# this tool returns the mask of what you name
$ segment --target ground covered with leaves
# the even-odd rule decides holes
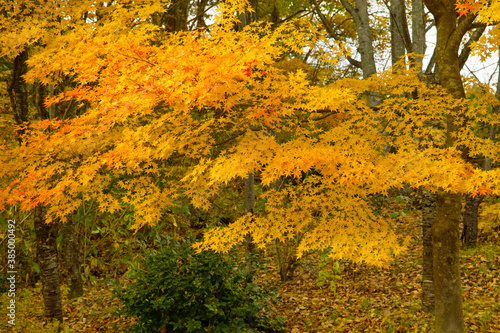
[[[422,260],[420,210],[411,209],[397,201],[390,201],[381,206],[380,213],[387,217],[400,233],[413,239],[407,253],[396,258],[388,268],[377,268],[365,265],[339,261],[330,261],[316,252],[301,260],[291,280],[283,283],[278,281],[277,267],[272,257],[272,250],[265,253],[268,260],[267,268],[259,275],[259,280],[272,280],[279,284],[279,301],[271,311],[275,315],[288,317],[284,331],[293,332],[432,332],[433,316],[423,312],[421,306],[421,266]],[[462,282],[464,294],[464,312],[467,332],[500,332],[500,242],[483,233],[480,245],[475,249],[462,249]],[[113,297],[112,291],[115,281],[108,279],[99,279],[85,287],[84,296],[73,301],[64,297],[63,303],[65,319],[62,332],[125,332],[134,324],[134,318],[116,315],[120,307],[118,299]],[[55,325],[45,322],[43,315],[43,303],[40,284],[33,288],[22,288],[17,295],[16,324],[15,329],[7,325],[6,306],[8,299],[5,293],[1,296],[0,330],[19,332],[57,332]],[[67,295],[67,288],[63,286],[63,296]]]

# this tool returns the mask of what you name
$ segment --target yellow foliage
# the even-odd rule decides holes
[[[487,205],[482,209],[478,223],[478,227],[482,235],[491,240],[500,240],[500,203],[495,203]]]
[[[458,146],[465,146],[476,155],[500,156],[497,144],[477,137],[470,128],[458,133],[455,147],[442,148],[447,128],[446,115],[452,112],[466,112],[471,126],[483,121],[498,123],[498,117],[471,101],[453,99],[437,86],[423,84],[415,70],[390,70],[366,80],[345,79],[325,86],[312,85],[303,69],[291,70],[279,62],[290,53],[301,53],[307,46],[320,45],[321,35],[309,33],[301,21],[289,21],[272,30],[268,25],[256,23],[239,32],[234,32],[235,13],[247,9],[247,2],[227,1],[220,5],[214,26],[207,32],[183,32],[159,35],[148,20],[150,14],[161,10],[161,1],[118,2],[105,7],[103,21],[75,22],[68,18],[63,33],[55,34],[56,28],[47,30],[41,47],[30,57],[27,81],[50,83],[71,75],[76,87],[48,100],[49,105],[71,101],[89,106],[81,116],[67,120],[48,120],[32,123],[22,145],[9,150],[0,157],[0,206],[18,203],[27,211],[40,203],[49,204],[48,219],[62,218],[78,208],[83,200],[96,200],[100,210],[112,212],[133,206],[136,219],[133,228],[158,222],[162,214],[179,196],[188,196],[196,207],[209,208],[214,197],[232,180],[254,173],[265,187],[286,176],[288,182],[280,192],[265,190],[262,197],[266,204],[264,212],[251,216],[247,214],[226,228],[209,230],[199,248],[226,251],[249,233],[259,246],[304,235],[298,246],[299,256],[314,248],[331,248],[332,256],[382,265],[403,249],[402,244],[386,222],[372,214],[365,198],[408,183],[412,186],[466,193],[499,193],[498,171],[479,171],[459,157]],[[12,56],[20,46],[36,43],[33,38],[23,33],[19,37],[22,43],[4,41],[3,53]],[[366,93],[379,92],[383,102],[375,109],[366,105]],[[62,8],[77,17],[88,7],[63,2]],[[340,45],[327,55],[336,62],[341,49]],[[37,29],[49,29],[41,23]],[[391,147],[391,154],[384,147]]]

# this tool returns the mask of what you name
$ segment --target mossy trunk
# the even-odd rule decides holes
[[[437,194],[437,206],[436,217],[432,227],[433,239],[433,260],[435,304],[435,321],[436,333],[459,333],[464,332],[464,325],[462,303],[462,293],[460,277],[459,234],[459,225],[461,221],[461,213],[462,195],[441,190]],[[435,19],[437,31],[437,35],[435,55],[440,85],[453,97],[459,99],[465,98],[465,93],[460,71],[459,50],[464,36],[471,26],[475,19],[475,15],[468,15],[458,20],[457,17],[455,0],[423,0]],[[456,146],[457,131],[467,124],[466,113],[462,107],[453,107],[446,116],[446,141],[443,148],[454,148],[462,151],[462,159],[468,160],[467,152],[464,148]]]
[[[435,318],[436,332],[459,333],[464,331],[463,328],[464,323],[462,305],[462,291],[460,277],[459,242],[459,225],[461,221],[461,212],[462,198],[461,194],[457,194],[440,191],[437,195],[437,206],[436,217],[432,227],[433,235],[433,253],[434,259],[433,263],[434,279],[435,305]]]

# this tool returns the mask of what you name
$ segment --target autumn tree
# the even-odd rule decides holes
[[[58,223],[45,224],[45,206],[41,204],[34,207],[35,223],[35,229],[37,237],[37,257],[41,271],[41,275],[43,286],[43,292],[45,304],[45,315],[50,318],[55,318],[62,322],[62,314],[61,293],[59,283],[59,274],[57,261],[56,240],[58,228]],[[21,137],[25,134],[30,121],[29,109],[28,86],[24,78],[28,68],[27,62],[29,53],[28,45],[36,40],[35,36],[29,33],[29,27],[22,24],[21,36],[8,42],[7,47],[3,46],[2,55],[14,58],[13,63],[12,79],[7,89],[14,114],[14,118],[19,126],[17,133],[20,144],[26,144]],[[2,3],[2,12],[4,17],[2,30],[6,31],[7,38],[12,38],[8,32],[12,32],[13,25],[17,25],[24,21],[30,21],[36,9],[28,3],[12,3],[8,4]]]
[[[1,38],[2,46],[1,50],[3,58],[13,58],[13,69],[10,82],[7,90],[10,96],[11,104],[16,122],[20,125],[17,132],[20,143],[24,146],[30,145],[22,136],[30,130],[29,126],[36,120],[64,119],[75,113],[75,105],[72,101],[56,106],[46,107],[44,99],[65,90],[71,80],[66,72],[58,71],[49,77],[40,77],[27,84],[25,77],[28,67],[28,59],[38,57],[40,50],[58,48],[62,38],[64,44],[65,33],[73,28],[84,26],[92,21],[96,24],[98,16],[110,10],[112,6],[108,6],[97,11],[89,12],[92,1],[81,1],[78,6],[59,1],[34,3],[30,1],[5,1],[0,4],[3,17],[1,27],[3,34]],[[60,227],[58,218],[49,224],[45,219],[47,209],[51,202],[37,202],[30,208],[34,210],[38,258],[42,279],[46,316],[62,320],[61,294],[59,284],[60,277],[56,246],[56,238],[60,230],[64,237],[65,264],[70,280],[70,296],[74,297],[83,295],[80,267],[80,251],[75,231],[74,221],[70,213],[66,216],[67,222]],[[55,157],[52,161],[59,164],[57,171],[45,176],[58,178],[74,166],[66,160],[62,161]],[[45,155],[38,155],[39,162],[50,157],[50,153],[44,152]],[[28,89],[36,90],[36,99],[28,95]],[[38,114],[30,111],[29,104],[37,106]],[[50,128],[46,139],[50,140]]]
[[[436,332],[463,332],[462,295],[460,277],[459,242],[459,232],[458,227],[461,221],[461,213],[462,198],[459,193],[440,190],[437,194],[437,211],[433,226],[434,286],[435,296]],[[439,73],[439,84],[445,88],[448,93],[457,99],[465,99],[465,92],[460,74],[459,49],[463,38],[474,22],[476,15],[471,14],[458,18],[455,1],[429,1],[424,2],[435,18],[437,30],[436,62]],[[455,106],[452,113],[448,114],[447,118],[446,147],[454,147],[456,143],[456,134],[464,124],[466,120],[466,112],[463,106]],[[462,152],[462,158],[466,160],[470,157],[464,147],[458,147]]]
[[[228,226],[209,229],[196,248],[227,251],[250,235],[258,248],[277,240],[298,239],[298,257],[313,249],[329,249],[332,257],[383,266],[404,249],[405,240],[400,240],[385,220],[372,212],[368,198],[408,184],[438,193],[438,209],[433,229],[438,331],[446,331],[446,323],[460,327],[458,283],[458,219],[460,193],[498,193],[498,171],[475,169],[462,154],[463,148],[495,158],[500,150],[496,144],[477,139],[471,127],[486,110],[480,107],[470,108],[457,74],[458,56],[448,64],[444,58],[457,53],[463,29],[473,22],[468,18],[441,24],[453,16],[446,10],[436,9],[439,42],[436,56],[442,86],[421,82],[418,66],[367,75],[365,80],[345,79],[326,85],[312,85],[303,71],[286,72],[277,65],[288,54],[299,54],[317,44],[321,34],[311,36],[311,24],[306,20],[287,21],[278,26],[257,22],[235,32],[238,14],[250,11],[246,2],[227,1],[219,5],[214,25],[207,31],[164,33],[158,38],[158,27],[146,23],[159,8],[153,6],[133,12],[128,8],[112,7],[102,21],[80,25],[57,38],[57,44],[43,49],[27,61],[31,69],[24,77],[27,82],[50,80],[62,72],[73,77],[76,87],[46,100],[48,106],[73,100],[88,105],[86,112],[72,119],[49,119],[33,122],[23,138],[25,144],[8,148],[2,158],[0,204],[19,204],[22,209],[29,210],[40,204],[47,205],[47,222],[63,221],[87,200],[96,200],[100,211],[113,213],[128,207],[134,209],[134,229],[157,223],[178,198],[188,197],[197,209],[208,209],[214,199],[228,184],[254,174],[265,187],[284,177],[293,178],[278,191],[269,188],[259,196],[266,206],[262,213],[244,215]],[[334,64],[344,52],[338,43],[325,57]],[[453,299],[453,316],[442,310],[447,298]],[[443,33],[440,29],[450,32],[454,45],[442,43]],[[376,107],[365,95],[375,91],[378,99]],[[497,122],[498,115],[487,114],[489,122]],[[386,119],[384,131],[380,131],[380,118]],[[407,98],[416,90],[420,94],[418,99]],[[460,114],[463,125],[458,127],[454,121]],[[380,147],[391,146],[394,152],[388,153]]]

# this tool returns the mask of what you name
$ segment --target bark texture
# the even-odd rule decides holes
[[[432,225],[434,221],[436,213],[436,195],[424,189],[423,188],[422,193],[423,198],[422,203],[422,219],[423,253],[422,276],[422,304],[424,312],[434,313],[434,290],[433,267],[433,253],[432,230]]]
[[[462,305],[462,293],[460,277],[460,262],[458,254],[459,250],[459,223],[461,219],[461,204],[462,202],[460,194],[452,194],[441,191],[437,196],[437,209],[435,222],[433,225],[433,249],[434,259],[433,264],[435,296],[435,318],[436,332],[458,333],[464,331],[464,325]]]
[[[26,125],[29,123],[28,104],[28,90],[27,85],[22,76],[27,73],[28,68],[27,64],[28,56],[28,51],[24,50],[15,57],[13,67],[11,82],[7,88],[15,120],[18,125]],[[21,143],[21,136],[25,131],[22,129],[17,131],[16,135]]]
[[[425,14],[423,0],[412,0],[412,52],[417,55],[414,60],[415,61],[411,63],[416,65],[421,68],[422,62],[423,57],[418,55],[424,55],[426,50],[425,29],[426,22],[425,19]]]
[[[163,23],[165,26],[165,30],[171,32],[183,31],[187,30],[187,25],[189,10],[190,1],[186,0],[174,0],[170,2],[170,3],[166,13],[163,17]]]
[[[477,242],[478,230],[478,209],[484,198],[484,195],[477,195],[473,197],[469,194],[466,198],[463,220],[462,242],[464,246],[472,248],[476,246]]]
[[[58,223],[54,222],[49,224],[45,223],[45,215],[46,209],[42,204],[35,208],[35,225],[38,262],[41,270],[42,288],[45,310],[45,317],[57,319],[61,322],[63,321],[62,310],[62,303],[59,276],[58,261],[57,255],[56,240],[58,232]]]
[[[342,5],[343,5],[352,17],[356,25],[356,30],[358,38],[359,50],[361,57],[361,68],[365,79],[376,73],[376,65],[374,55],[374,51],[370,27],[370,23],[368,11],[368,4],[367,0],[355,0],[355,8],[346,0],[341,0]],[[369,92],[367,98],[368,106],[375,107],[380,104],[380,95],[376,92]]]
[[[405,40],[405,36],[409,41],[409,35],[406,22],[405,5],[404,0],[391,0],[390,5],[390,21],[391,43],[391,58],[393,67],[405,54],[406,52]],[[409,43],[409,47],[411,50],[411,43]]]
[[[253,215],[254,211],[255,200],[254,187],[254,175],[250,174],[249,176],[245,177],[244,182],[245,180],[244,191],[244,195],[245,201],[244,199],[245,212]],[[245,239],[245,246],[246,262],[247,266],[246,269],[247,273],[251,273],[254,267],[253,252],[255,248],[255,245],[250,234],[248,234]]]
[[[71,299],[79,297],[83,295],[83,283],[81,277],[81,268],[80,245],[75,229],[75,224],[73,216],[69,216],[67,222],[61,225],[61,230],[63,235],[64,265],[69,278],[69,298]]]
[[[461,210],[462,198],[460,194],[438,191],[437,196],[437,211],[432,230],[433,236],[433,258],[435,305],[435,318],[436,333],[459,333],[464,332],[464,325],[462,303],[462,295],[460,275],[459,238],[459,225],[461,221]],[[465,98],[465,93],[460,73],[459,58],[458,53],[461,41],[475,19],[474,13],[458,19],[454,0],[423,0],[434,17],[437,29],[437,39],[435,53],[436,62],[439,74],[439,84],[443,86],[449,94],[456,98]],[[446,123],[446,139],[445,148],[454,146],[456,138],[456,133],[464,123],[464,110],[455,107],[447,116]],[[467,154],[463,150],[463,158],[467,159]]]

